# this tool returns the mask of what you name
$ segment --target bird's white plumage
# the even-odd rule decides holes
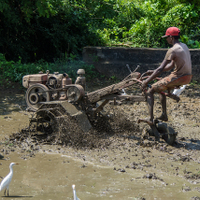
[[[80,200],[77,196],[76,194],[75,185],[72,185],[73,192],[74,200]]]
[[[178,89],[174,89],[173,94],[179,96],[183,91],[186,87],[188,85],[184,85]]]
[[[11,182],[13,175],[13,167],[14,165],[18,165],[18,163],[15,163],[14,162],[10,163],[10,167],[9,165],[10,170],[9,174],[3,179],[0,185],[0,190],[1,192],[4,188],[5,189],[4,193],[6,196],[6,190],[7,192],[7,196],[9,196],[9,186]]]

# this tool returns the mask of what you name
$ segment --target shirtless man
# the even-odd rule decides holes
[[[176,27],[171,27],[167,29],[165,35],[161,38],[166,38],[167,42],[172,46],[167,52],[164,59],[161,64],[157,69],[153,70],[148,70],[147,72],[150,76],[145,80],[142,83],[142,88],[145,89],[150,81],[151,81],[161,74],[163,72],[173,69],[173,70],[170,75],[164,78],[153,84],[151,88],[149,88],[146,94],[147,94],[147,101],[150,117],[149,121],[148,119],[148,124],[149,124],[153,125],[154,121],[153,111],[154,103],[154,94],[155,92],[159,93],[162,107],[162,112],[161,116],[157,118],[163,121],[168,121],[168,118],[166,108],[166,97],[164,94],[160,93],[159,92],[167,90],[169,91],[175,87],[178,86],[184,85],[190,83],[190,82],[192,78],[192,69],[191,58],[189,50],[186,44],[180,42],[179,40],[180,34],[180,30]]]

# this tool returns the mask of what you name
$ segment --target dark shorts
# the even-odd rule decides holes
[[[174,89],[176,87],[177,87],[188,84],[188,82],[189,84],[192,78],[192,75],[186,75],[178,78],[174,76],[169,75],[169,76],[166,77],[158,81],[152,85],[152,87],[154,90],[154,91],[158,92],[162,92],[162,91]]]

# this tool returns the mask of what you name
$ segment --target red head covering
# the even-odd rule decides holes
[[[161,37],[164,38],[170,36],[179,36],[180,32],[180,30],[176,27],[169,27],[166,31],[165,35]]]

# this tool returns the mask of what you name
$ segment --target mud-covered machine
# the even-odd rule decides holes
[[[142,78],[140,73],[135,71],[130,73],[125,79],[120,82],[92,92],[85,92],[86,85],[85,74],[85,69],[79,69],[77,72],[78,76],[74,84],[72,84],[72,79],[66,73],[62,74],[55,72],[51,75],[47,69],[46,73],[40,72],[37,74],[27,75],[23,77],[23,86],[27,89],[25,97],[28,108],[29,111],[34,111],[34,115],[30,121],[31,123],[36,121],[37,125],[42,124],[45,126],[55,126],[57,121],[68,116],[72,117],[76,120],[79,127],[85,132],[89,131],[92,127],[91,120],[100,114],[106,104],[110,101],[117,105],[118,101],[124,101],[141,102],[146,100],[145,96],[142,92],[140,95],[128,95],[122,92],[126,88],[135,84],[141,84]],[[168,144],[173,144],[176,138],[176,134],[174,130],[165,123],[160,122],[156,122],[153,127],[151,125],[151,135],[158,131]],[[169,95],[168,96],[177,100],[177,96]]]

